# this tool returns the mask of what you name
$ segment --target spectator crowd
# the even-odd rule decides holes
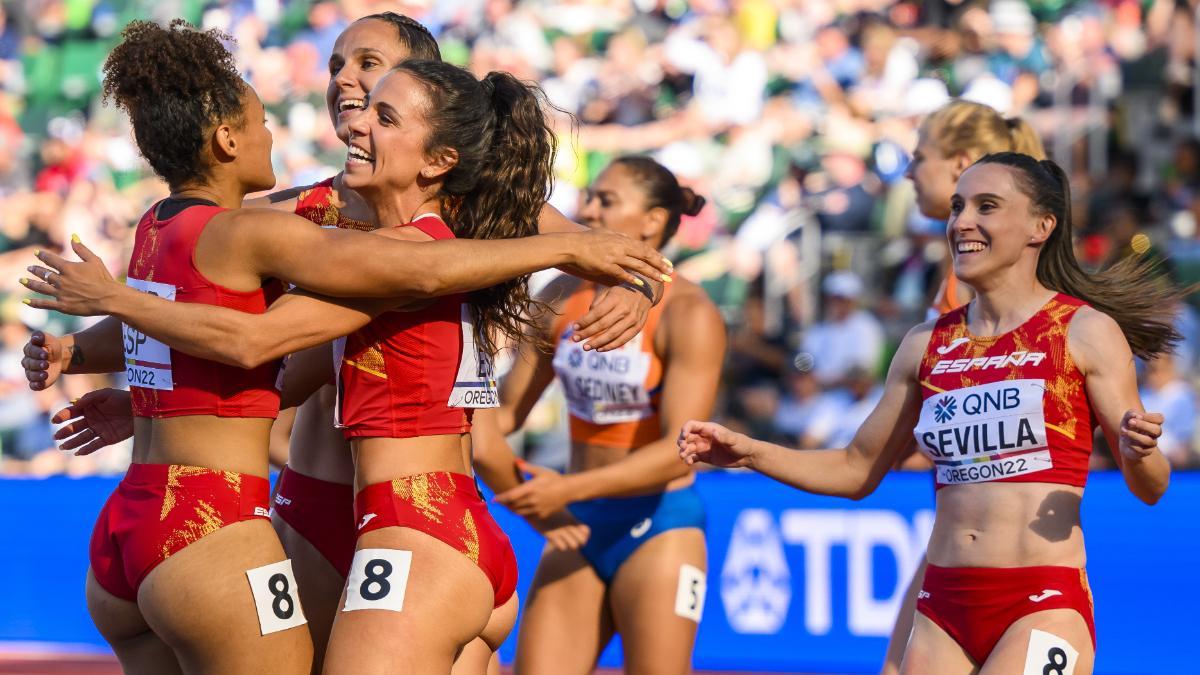
[[[808,448],[845,444],[879,398],[882,373],[900,336],[927,314],[946,262],[945,223],[920,216],[905,174],[920,118],[956,97],[976,101],[1030,122],[1072,178],[1078,256],[1091,270],[1136,255],[1162,255],[1166,272],[1179,284],[1200,282],[1200,122],[1197,118],[1197,0],[339,0],[0,0],[0,473],[35,474],[121,472],[129,451],[111,450],[76,459],[55,450],[49,416],[68,400],[94,388],[122,384],[106,376],[74,375],[48,391],[30,392],[18,362],[31,329],[65,333],[84,326],[79,319],[30,310],[18,281],[36,248],[60,249],[76,233],[121,275],[138,216],[166,191],[140,158],[125,119],[99,100],[99,66],[129,19],[178,17],[231,34],[239,65],[269,111],[279,187],[312,183],[336,173],[346,155],[324,108],[328,56],[338,33],[356,17],[388,10],[410,15],[430,27],[446,59],[477,71],[504,70],[540,83],[563,116],[553,203],[570,216],[587,184],[612,157],[650,152],[710,202],[700,215],[686,219],[670,249],[681,273],[701,283],[722,309],[731,337],[717,419],[755,435]],[[1138,365],[1144,405],[1168,416],[1161,447],[1178,468],[1200,465],[1196,386],[1200,381],[1200,293],[1178,308],[1183,341],[1175,355]],[[539,461],[555,462],[562,406],[551,398],[525,441]]]

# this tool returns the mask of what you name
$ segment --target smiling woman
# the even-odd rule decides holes
[[[953,196],[949,232],[956,276],[976,292],[975,301],[909,331],[892,362],[883,398],[845,449],[794,451],[753,440],[710,422],[687,422],[679,437],[683,460],[752,468],[808,492],[857,498],[870,494],[912,440],[936,467],[937,512],[911,633],[900,669],[902,673],[966,674],[981,669],[999,672],[1092,672],[1095,637],[1078,505],[1087,479],[1094,423],[1102,427],[1132,493],[1151,505],[1166,491],[1170,470],[1156,443],[1164,417],[1144,411],[1138,396],[1131,349],[1146,357],[1168,350],[1177,336],[1170,323],[1170,307],[1181,291],[1147,275],[1148,263],[1136,263],[1093,276],[1081,271],[1071,249],[1070,194],[1065,174],[1052,162],[1014,153],[988,154],[962,173]]]

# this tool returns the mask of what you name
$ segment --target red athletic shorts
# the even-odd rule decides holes
[[[354,553],[356,536],[355,527],[353,486],[321,480],[297,472],[285,466],[278,479],[273,509],[278,516],[317,549],[344,578],[348,575]]]
[[[978,665],[983,665],[1005,631],[1016,621],[1030,614],[1050,609],[1074,609],[1082,616],[1092,637],[1093,649],[1096,642],[1092,598],[1085,571],[1079,568],[1048,566],[1013,568],[946,568],[929,564],[915,608],[944,630],[957,642]]]
[[[100,513],[90,542],[90,566],[99,585],[116,597],[135,602],[140,582],[160,563],[194,542],[228,524],[258,518],[269,519],[269,482],[263,477],[191,466],[156,464],[132,464]]]
[[[414,529],[436,538],[467,556],[487,575],[494,589],[494,606],[499,607],[510,599],[515,591],[517,579],[517,564],[510,541],[491,516],[471,477],[464,474],[445,472],[435,472],[408,476],[387,482],[369,485],[358,493],[355,500],[355,517],[359,524],[358,535],[382,528],[394,526]]]

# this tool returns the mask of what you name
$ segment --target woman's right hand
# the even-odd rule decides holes
[[[72,353],[70,346],[71,337],[60,337],[39,330],[33,332],[23,351],[22,365],[31,390],[38,391],[44,390],[54,385],[62,373],[66,372]]]
[[[698,461],[725,468],[751,467],[755,443],[752,439],[742,434],[733,432],[719,424],[692,420],[685,423],[682,428],[678,440],[681,460],[690,465]]]
[[[51,419],[55,424],[69,422],[54,432],[55,441],[62,441],[59,447],[63,450],[75,450],[75,456],[87,455],[106,446],[120,442],[134,436],[134,422],[129,391],[107,388],[87,393],[65,408],[57,412]]]
[[[34,265],[26,269],[37,278],[22,278],[21,283],[34,292],[49,296],[53,299],[33,298],[26,302],[35,308],[53,310],[76,316],[92,316],[112,313],[105,303],[125,290],[125,285],[115,281],[100,258],[73,236],[71,246],[80,258],[81,262],[71,262],[62,257],[44,250],[38,251],[35,255],[45,266]]]
[[[626,283],[642,286],[646,283],[637,276],[668,281],[673,270],[673,264],[651,245],[610,230],[594,229],[586,231],[544,236],[560,236],[573,238],[570,248],[571,262],[561,268],[574,276],[605,285],[615,285]]]

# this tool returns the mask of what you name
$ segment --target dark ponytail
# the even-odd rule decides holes
[[[1173,324],[1175,304],[1187,294],[1170,283],[1162,272],[1159,260],[1131,256],[1098,273],[1090,274],[1083,270],[1075,257],[1072,231],[1070,186],[1067,174],[1052,160],[1037,160],[1025,154],[1006,152],[983,156],[976,164],[998,164],[1015,169],[1015,183],[1033,203],[1033,207],[1039,214],[1055,216],[1057,224],[1042,248],[1037,265],[1037,279],[1046,287],[1081,299],[1112,318],[1118,323],[1134,354],[1146,360],[1169,350],[1183,338]]]
[[[668,212],[668,219],[663,231],[660,247],[666,244],[676,233],[679,227],[682,215],[695,216],[702,210],[706,202],[705,198],[695,193],[691,188],[681,186],[673,173],[654,159],[643,156],[623,156],[613,161],[612,165],[619,165],[631,172],[645,195],[647,209],[662,208]]]
[[[358,20],[377,20],[384,21],[395,27],[398,32],[398,41],[409,51],[409,58],[440,61],[441,57],[440,50],[435,38],[425,26],[416,20],[410,17],[390,11],[363,16]]]
[[[406,72],[424,85],[431,103],[426,118],[431,130],[426,149],[431,153],[441,148],[452,148],[458,152],[458,162],[445,176],[442,191],[443,213],[458,238],[498,239],[536,235],[538,231],[538,218],[552,188],[552,165],[558,142],[545,112],[549,105],[538,85],[522,82],[508,73],[491,72],[481,81],[465,70],[439,61],[413,60],[398,65],[395,70]],[[536,318],[546,307],[530,297],[527,286],[528,275],[470,294],[479,345],[488,353],[495,353],[498,335],[520,340],[528,329],[536,328]]]
[[[190,181],[203,180],[209,171],[202,152],[212,130],[221,122],[231,122],[239,127],[245,123],[242,100],[246,87],[235,66],[233,57],[222,43],[232,41],[229,36],[217,30],[199,31],[182,19],[175,19],[166,27],[147,21],[133,21],[122,31],[122,40],[109,54],[103,65],[102,100],[112,100],[129,115],[138,149],[156,173],[175,191]]]

